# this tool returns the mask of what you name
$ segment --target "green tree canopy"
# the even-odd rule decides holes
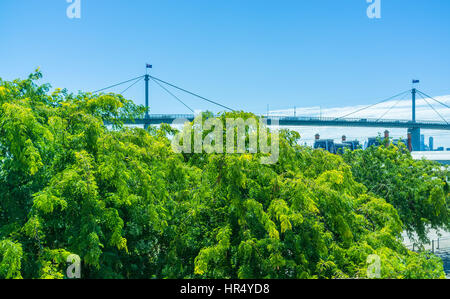
[[[353,152],[347,151],[344,155],[344,159],[350,166],[355,179],[366,186],[371,193],[386,200],[396,208],[407,232],[411,236],[416,232],[420,242],[427,242],[427,234],[430,229],[439,229],[450,231],[449,188],[448,184],[449,168],[436,162],[425,160],[414,160],[409,152],[401,142],[399,147],[394,145],[375,147],[371,147],[365,150],[358,150]]]
[[[352,169],[341,157],[297,145],[299,134],[282,130],[280,137],[280,155],[278,163],[271,165],[260,164],[261,154],[177,154],[172,150],[171,137],[177,131],[167,126],[147,130],[122,126],[120,118],[140,117],[145,110],[118,95],[81,93],[74,95],[58,89],[49,94],[50,86],[36,84],[42,75],[38,71],[25,80],[0,81],[0,278],[65,278],[67,268],[66,259],[72,253],[82,257],[82,278],[328,278],[367,277],[367,256],[375,254],[380,257],[382,278],[444,278],[441,260],[435,256],[410,252],[402,244],[400,236],[404,225],[395,207],[354,179]],[[225,114],[221,117],[252,117],[256,116],[240,112]],[[113,123],[111,127],[104,126],[105,122]],[[422,184],[412,180],[410,184]]]

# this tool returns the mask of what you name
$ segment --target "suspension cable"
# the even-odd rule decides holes
[[[439,115],[439,116],[445,123],[449,124],[441,114],[428,102],[426,98],[421,95],[423,94],[419,94],[422,98],[428,105],[429,106],[433,109],[435,113]]]
[[[133,83],[123,91],[120,93],[122,95],[132,87],[138,83],[142,80],[143,80],[144,77],[142,77],[140,78]]]
[[[129,82],[139,79],[140,78],[145,76],[139,76],[139,77],[128,80],[120,83],[116,84],[113,85],[96,91],[95,91],[91,93],[96,93],[112,88]]]
[[[182,91],[194,96],[211,103],[226,109],[232,111],[236,111],[233,109],[228,107],[214,101],[208,99],[199,95],[182,88],[175,85],[162,80],[152,76],[149,77],[151,78],[165,84]]]
[[[193,113],[195,114],[194,110],[192,109],[180,99],[166,88],[160,83],[154,79],[152,78],[153,81],[157,84],[169,94],[182,104],[187,108]]]
[[[374,104],[368,106],[360,109],[358,110],[343,116],[337,118],[334,120],[337,120],[348,117],[349,116],[357,113],[362,111],[373,107],[382,103],[388,102],[389,101],[395,98],[404,94],[405,93],[410,92],[410,90],[408,90],[403,92],[388,98],[384,100]]]
[[[406,93],[405,95],[404,95],[391,107],[378,119],[377,118],[377,122],[379,121],[386,115],[396,106],[403,100],[404,100],[407,95]]]
[[[444,106],[447,108],[450,108],[450,106],[446,105],[448,104],[443,103],[428,95],[419,90],[417,90],[419,93],[431,99]]]

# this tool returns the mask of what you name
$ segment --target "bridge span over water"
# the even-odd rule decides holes
[[[281,126],[288,126],[292,127],[301,126],[312,126],[316,127],[320,126],[325,127],[361,127],[384,128],[401,128],[412,129],[416,128],[421,129],[444,130],[450,130],[450,124],[436,121],[424,121],[416,122],[405,120],[389,120],[385,119],[381,120],[377,119],[353,119],[349,118],[341,119],[321,117],[309,117],[269,116],[270,117],[260,116],[267,120],[268,125],[278,124]],[[149,114],[146,118],[133,120],[124,120],[125,124],[147,125],[172,124],[174,121],[184,119],[192,122],[196,116],[193,114]]]
[[[348,114],[336,118],[291,116],[269,116],[265,117],[268,125],[275,125],[293,127],[300,126],[333,127],[361,127],[382,128],[386,129],[393,128],[404,128],[408,130],[408,134],[411,134],[412,148],[415,151],[420,150],[420,133],[422,129],[441,130],[450,130],[450,123],[432,106],[428,100],[433,101],[449,109],[450,106],[437,100],[414,87],[413,88]],[[183,115],[175,114],[149,114],[150,109],[149,102],[149,81],[151,80],[164,90],[177,101],[182,104],[193,113],[195,111],[177,96],[168,89],[173,88],[218,106],[225,110],[236,111],[236,110],[187,90],[147,74],[133,79],[110,86],[94,92],[95,93],[102,92],[108,89],[127,83],[132,82],[130,86],[122,92],[122,94],[139,82],[144,78],[145,84],[145,106],[147,110],[144,118],[133,120],[123,120],[125,124],[143,125],[146,127],[150,125],[156,125],[164,123],[171,124],[176,120],[184,119],[190,121],[194,120],[194,114],[188,114]],[[385,114],[378,119],[354,118],[348,117],[364,110],[369,109],[379,104],[394,100],[396,98],[407,95],[411,93],[412,105],[412,116],[411,120],[393,120],[383,119]],[[416,96],[420,96],[434,111],[440,120],[438,121],[425,121],[416,119]],[[413,80],[413,84],[419,83],[419,80]],[[387,111],[392,110],[398,102]],[[146,66],[151,69],[151,64]]]

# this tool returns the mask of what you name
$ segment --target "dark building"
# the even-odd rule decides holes
[[[347,141],[346,135],[342,136],[342,143],[335,143],[333,139],[320,139],[320,135],[316,133],[315,138],[314,149],[322,149],[334,154],[341,154],[345,152],[345,149],[354,150],[361,148],[359,141],[356,140],[352,141]]]
[[[336,146],[333,139],[326,139],[324,140],[316,140],[314,147],[316,149],[323,149],[331,153],[336,153]]]
[[[379,141],[380,137],[370,137],[372,138],[368,138],[368,140],[366,148],[368,148],[372,146],[379,146],[381,145]]]
[[[322,149],[327,151],[331,153],[336,153],[336,149],[335,145],[334,140],[330,139],[320,139],[320,135],[316,133],[315,138],[314,149]]]

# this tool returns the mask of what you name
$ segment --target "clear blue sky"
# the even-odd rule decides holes
[[[310,106],[330,107],[369,104],[408,89],[412,78],[422,79],[421,89],[434,96],[450,94],[450,1],[436,0],[382,0],[382,19],[369,19],[366,14],[366,0],[160,0],[82,0],[82,19],[70,20],[66,15],[66,0],[0,0],[0,77],[7,80],[25,76],[39,65],[47,81],[54,87],[65,87],[72,91],[91,91],[144,74],[146,61],[153,64],[152,74],[237,109],[263,113],[269,103],[271,109]],[[151,89],[152,113],[189,112],[153,83]],[[142,82],[124,94],[141,105],[144,101]],[[214,108],[191,97],[178,93],[192,108],[203,109]],[[126,85],[114,91],[121,92]]]

